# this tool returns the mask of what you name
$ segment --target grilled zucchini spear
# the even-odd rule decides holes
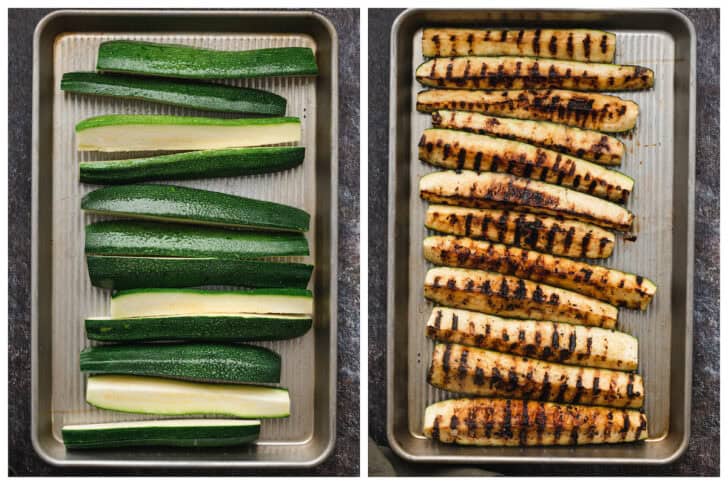
[[[431,202],[478,208],[504,208],[535,213],[553,215],[595,224],[607,228],[627,232],[631,230],[634,217],[628,210],[614,203],[562,187],[506,174],[486,172],[480,173],[467,170],[461,172],[447,171],[430,173],[421,178],[419,186],[421,198]]]
[[[484,239],[563,256],[593,258],[608,258],[614,249],[615,237],[613,233],[591,224],[543,215],[493,209],[477,209],[433,204],[427,208],[425,223],[426,227],[438,231],[458,235]]]
[[[435,307],[426,325],[426,335],[433,340],[465,345],[530,357],[552,362],[628,371],[636,371],[638,363],[638,340],[631,335],[613,330],[562,323],[542,321],[505,319],[492,315],[444,307]]]
[[[568,405],[544,402],[491,398],[445,400],[426,407],[423,432],[425,436],[437,441],[462,445],[489,446],[532,446],[597,444],[630,442],[647,439],[647,419],[644,413],[630,409],[617,410],[607,407]]]
[[[596,326],[610,329],[616,327],[618,312],[617,308],[601,301],[569,291],[510,276],[484,271],[458,268],[436,267],[427,272],[424,285],[424,296],[441,305],[484,312],[505,317],[545,320]]]
[[[500,90],[498,89],[546,89],[550,88],[571,89],[579,91],[618,91],[639,90],[651,88],[654,82],[654,72],[650,69],[640,66],[632,66],[543,59],[524,57],[494,57],[466,56],[468,57],[435,58],[422,63],[417,69],[415,74],[417,81],[426,86],[446,88]]]
[[[644,388],[642,378],[638,374],[612,370],[559,364],[456,344],[435,343],[431,364],[427,378],[431,385],[448,391],[481,396],[497,396],[577,404],[602,405],[624,408],[641,408],[644,401]]]
[[[619,165],[624,155],[625,147],[621,141],[613,137],[594,131],[582,129],[544,121],[521,120],[491,116],[472,112],[443,110],[433,112],[432,119],[433,127],[460,130],[480,134],[491,135],[527,143],[605,165]]]
[[[433,236],[425,239],[423,245],[424,255],[426,259],[438,265],[478,269],[496,272],[528,279],[571,290],[619,306],[634,309],[646,310],[656,291],[656,286],[652,281],[643,277],[617,270],[542,253],[485,241],[478,241],[468,238],[456,238],[452,236]]]
[[[527,56],[582,61],[611,63],[614,59],[616,40],[616,36],[612,33],[595,30],[583,29],[488,30],[453,28],[428,28],[423,30],[422,49],[424,57],[490,56]]]
[[[425,129],[418,144],[420,160],[427,162],[436,166],[458,170],[467,169],[477,172],[484,171],[504,173],[567,187],[585,193],[620,203],[625,203],[634,185],[633,179],[621,173],[587,161],[521,142],[490,136],[445,129]]]
[[[639,113],[639,106],[634,102],[609,95],[561,90],[529,90],[485,91],[436,89],[420,92],[417,96],[417,111],[430,112],[445,109],[477,112],[504,117],[542,121],[548,121],[605,132],[625,132],[635,127]]]

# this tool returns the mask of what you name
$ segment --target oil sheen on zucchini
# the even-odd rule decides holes
[[[635,371],[638,365],[638,340],[631,335],[613,330],[548,321],[507,319],[482,313],[438,306],[434,308],[426,326],[426,335],[433,340],[471,346],[553,362],[626,371]]]
[[[424,62],[417,69],[415,74],[417,81],[426,86],[459,89],[569,89],[579,91],[622,91],[650,89],[654,82],[654,72],[650,69],[640,66],[631,66],[599,63],[523,57],[499,57],[465,56],[466,57],[435,58]]]
[[[647,418],[644,413],[630,409],[617,410],[612,408],[497,398],[465,398],[437,402],[427,407],[425,412],[423,433],[426,437],[440,442],[474,446],[518,446],[573,445],[618,443],[630,442],[647,439]]]
[[[165,151],[204,150],[258,146],[293,142],[299,142],[301,137],[301,124],[299,119],[292,117],[227,119],[164,115],[127,115],[115,114],[98,116],[81,121],[75,126],[77,147],[79,151],[123,152],[142,151]]]
[[[625,203],[633,188],[634,180],[624,174],[590,162],[551,150],[512,140],[448,129],[425,129],[418,144],[420,160],[446,169],[484,171],[504,173],[566,187],[584,193],[619,203]]]
[[[64,73],[61,83],[61,89],[67,92],[141,100],[201,110],[237,113],[248,113],[281,116],[286,113],[286,99],[271,92],[255,89],[229,86],[215,83],[205,83],[133,76],[103,74],[91,72],[70,72]]]
[[[268,341],[290,339],[304,335],[312,327],[312,318],[307,315],[241,314],[224,315],[210,314],[208,315],[180,315],[149,317],[133,317],[111,318],[107,317],[87,318],[85,322],[86,337],[91,340],[110,342],[139,341],[209,341],[228,342],[251,341]]]
[[[290,416],[290,397],[287,389],[241,384],[213,383],[205,383],[144,376],[118,375],[97,375],[88,377],[86,389],[86,401],[97,408],[130,413],[177,416],[204,415],[227,416],[248,419],[275,418]]]
[[[222,79],[276,76],[301,76],[316,75],[318,71],[315,56],[312,49],[303,47],[286,47],[239,51],[215,50],[175,44],[167,44],[126,40],[115,40],[102,43],[98,49],[97,71],[137,74],[164,77],[199,79]]]
[[[81,202],[81,208],[88,213],[119,216],[128,218],[236,228],[304,232],[308,230],[310,217],[308,213],[295,207],[277,203],[232,195],[220,192],[163,184],[138,184],[106,187],[93,191],[84,196]]]
[[[520,120],[512,118],[499,117],[464,111],[439,110],[432,113],[433,127],[460,130],[479,134],[490,135],[531,144],[604,165],[619,165],[624,155],[625,148],[623,143],[615,138],[593,130],[586,130],[561,124],[544,121]]]
[[[154,446],[189,447],[191,448],[237,446],[254,442],[259,436],[260,420],[214,419],[169,419],[167,420],[155,420],[67,425],[63,426],[62,433],[64,444],[67,449],[85,449]]]
[[[110,345],[84,348],[80,355],[80,371],[96,374],[120,374],[191,379],[201,381],[213,381],[267,383],[280,383],[281,359],[277,353],[265,348],[247,345],[204,343],[170,344],[148,344]]]
[[[444,109],[477,112],[503,117],[554,122],[582,128],[612,133],[629,131],[635,127],[639,113],[639,107],[635,102],[610,95],[562,90],[527,90],[481,91],[456,89],[433,89],[420,92],[417,96],[417,111],[430,112]]]
[[[574,404],[601,405],[624,408],[641,408],[644,402],[644,388],[641,376],[632,372],[567,365],[455,344],[445,343],[436,343],[433,350],[432,361],[427,377],[428,382],[434,386],[449,391],[471,395],[509,397],[517,399],[534,399],[540,401],[562,402]]]
[[[427,272],[424,284],[424,296],[437,304],[509,317],[570,323],[601,327],[610,329],[616,327],[618,312],[617,307],[577,293],[512,276],[478,270],[442,267],[434,267]]]
[[[456,235],[488,240],[563,256],[593,258],[608,258],[612,253],[616,239],[613,233],[592,224],[544,215],[496,209],[480,209],[434,204],[427,207],[425,224],[429,229]]]
[[[656,291],[656,286],[652,281],[641,276],[612,269],[542,253],[485,241],[478,241],[468,238],[457,238],[450,236],[433,236],[425,239],[423,245],[424,255],[426,259],[438,265],[478,269],[511,275],[574,291],[619,306],[634,309],[646,310]]]
[[[427,57],[494,56],[520,56],[550,58],[579,61],[613,63],[614,59],[616,40],[615,34],[598,30],[584,29],[533,29],[511,30],[493,30],[458,28],[425,28],[422,35],[422,54]]]
[[[431,173],[421,177],[419,187],[421,197],[429,202],[478,208],[499,208],[558,216],[598,225],[607,228],[627,232],[631,232],[634,215],[623,207],[611,202],[563,187],[505,174],[486,172],[480,173],[464,170],[459,173],[455,171],[445,171]]]
[[[85,183],[104,184],[121,184],[161,180],[182,180],[241,176],[275,172],[289,169],[298,166],[304,161],[305,147],[291,146],[272,146],[222,149],[186,152],[123,160],[93,161],[80,161],[80,181]]]

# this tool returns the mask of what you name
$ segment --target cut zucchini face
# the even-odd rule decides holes
[[[148,151],[204,150],[258,146],[294,142],[299,142],[301,137],[301,126],[299,118],[252,118],[228,119],[159,115],[105,115],[84,120],[76,125],[77,150],[82,151],[121,152]]]
[[[86,399],[88,403],[102,409],[131,413],[178,416],[183,415],[217,415],[251,419],[288,417],[290,413],[290,403],[289,394],[286,389],[238,384],[200,383],[154,377],[119,375],[98,375],[87,378]]]
[[[67,425],[62,428],[63,441],[67,449],[90,449],[147,446],[196,447],[212,447],[237,446],[254,442],[259,436],[260,420],[216,419],[170,419],[168,420],[155,420]]]
[[[475,398],[471,399],[456,399],[438,402],[426,407],[423,432],[426,437],[440,442],[476,446],[529,446],[598,444],[630,442],[647,439],[647,418],[645,414],[631,409],[616,410],[612,408],[497,398]]]
[[[261,314],[298,314],[311,315],[313,311],[313,298],[310,291],[303,289],[272,289],[227,291],[186,289],[143,289],[119,291],[112,296],[111,305],[111,318],[198,315],[227,315],[256,313]]]

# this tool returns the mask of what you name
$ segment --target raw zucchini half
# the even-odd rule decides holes
[[[231,342],[244,341],[268,341],[290,339],[304,335],[312,327],[312,317],[305,315],[277,315],[237,314],[235,315],[193,315],[177,316],[122,318],[98,317],[85,319],[86,337],[91,340],[104,341],[225,341]]]
[[[68,92],[104,96],[135,99],[188,108],[221,112],[250,113],[280,116],[285,115],[286,99],[271,92],[255,89],[217,84],[131,76],[102,74],[93,72],[70,72],[64,74],[61,83],[61,89]]]
[[[301,124],[299,119],[294,117],[229,119],[160,115],[104,115],[84,120],[77,124],[75,130],[78,151],[97,151],[108,152],[204,150],[267,145],[301,141]]]
[[[177,288],[213,285],[222,285],[269,288],[306,288],[314,267],[309,264],[255,260],[242,260],[211,258],[157,257],[113,256],[87,255],[88,272],[93,285],[103,288],[121,290],[149,287],[164,288]]]
[[[302,233],[266,233],[255,231],[235,231],[219,228],[139,221],[102,221],[86,226],[85,243],[86,254],[99,255],[176,257],[205,257],[235,259],[246,259],[270,256],[294,256],[309,255],[308,242]]]
[[[155,420],[69,425],[62,427],[63,444],[69,449],[109,448],[147,446],[198,447],[217,447],[243,445],[254,441],[259,437],[260,420],[216,419],[170,419],[168,420]]]
[[[306,211],[288,205],[236,196],[224,193],[164,184],[140,184],[108,187],[94,190],[82,198],[81,209],[93,214],[111,215],[131,218],[236,228],[304,232],[308,230],[310,217]]]
[[[256,313],[261,314],[278,314],[283,315],[298,314],[311,315],[313,311],[313,298],[311,292],[305,289],[281,288],[228,291],[188,289],[160,289],[155,288],[118,291],[111,297],[111,318],[146,317],[184,315],[223,315]]]
[[[160,180],[180,180],[228,177],[275,172],[292,168],[299,165],[304,161],[305,147],[293,146],[275,146],[273,147],[254,147],[185,152],[134,159],[84,162],[80,162],[80,181],[85,183],[104,184],[120,184]]]
[[[217,415],[251,419],[286,417],[290,415],[290,401],[288,389],[237,384],[203,383],[152,377],[121,375],[98,375],[87,378],[86,402],[101,409],[132,413],[178,416],[183,415]]]
[[[285,47],[238,51],[229,51],[208,49],[176,44],[168,44],[126,40],[115,40],[102,43],[98,50],[97,71],[118,72],[167,77],[201,79],[221,79],[275,76],[297,76],[316,75],[318,71],[315,56],[312,49],[304,47]]]
[[[281,358],[277,353],[265,348],[247,345],[200,343],[182,344],[109,345],[84,348],[80,355],[80,371],[96,374],[123,374],[192,379],[193,380],[262,383],[276,383],[280,382]]]

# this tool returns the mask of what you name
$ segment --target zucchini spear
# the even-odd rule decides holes
[[[616,40],[615,34],[598,30],[584,29],[538,29],[516,30],[494,30],[451,28],[428,28],[423,30],[422,43],[423,56],[430,57],[488,56],[523,56],[562,59],[568,60],[611,63],[614,59]]]
[[[534,358],[552,362],[627,371],[637,370],[638,360],[638,340],[629,334],[600,328],[545,321],[506,319],[482,313],[443,307],[435,307],[427,323],[426,336],[436,341],[459,344]]]
[[[452,58],[436,58],[426,61],[418,67],[415,74],[417,81],[426,86],[445,88],[498,90],[507,89],[546,89],[550,88],[571,89],[579,91],[618,91],[639,90],[651,88],[654,82],[654,72],[646,67],[581,62],[522,57],[490,57],[468,56]]]
[[[494,396],[589,405],[602,405],[624,408],[641,408],[644,402],[644,388],[642,378],[638,374],[612,370],[566,365],[544,361],[455,344],[436,343],[433,350],[432,361],[427,378],[431,385],[448,391],[481,396]],[[571,345],[564,341],[562,345]]]
[[[574,291],[619,306],[634,309],[646,310],[656,291],[656,286],[652,281],[643,277],[617,270],[542,253],[485,241],[478,241],[468,238],[457,238],[450,236],[433,236],[425,239],[423,245],[425,258],[436,265],[451,266],[486,270],[519,277]]]
[[[647,439],[647,419],[644,413],[630,409],[618,410],[606,407],[567,405],[544,402],[491,398],[457,399],[438,402],[426,407],[423,434],[436,441],[464,445],[487,446],[528,446],[596,444],[631,442]]]

